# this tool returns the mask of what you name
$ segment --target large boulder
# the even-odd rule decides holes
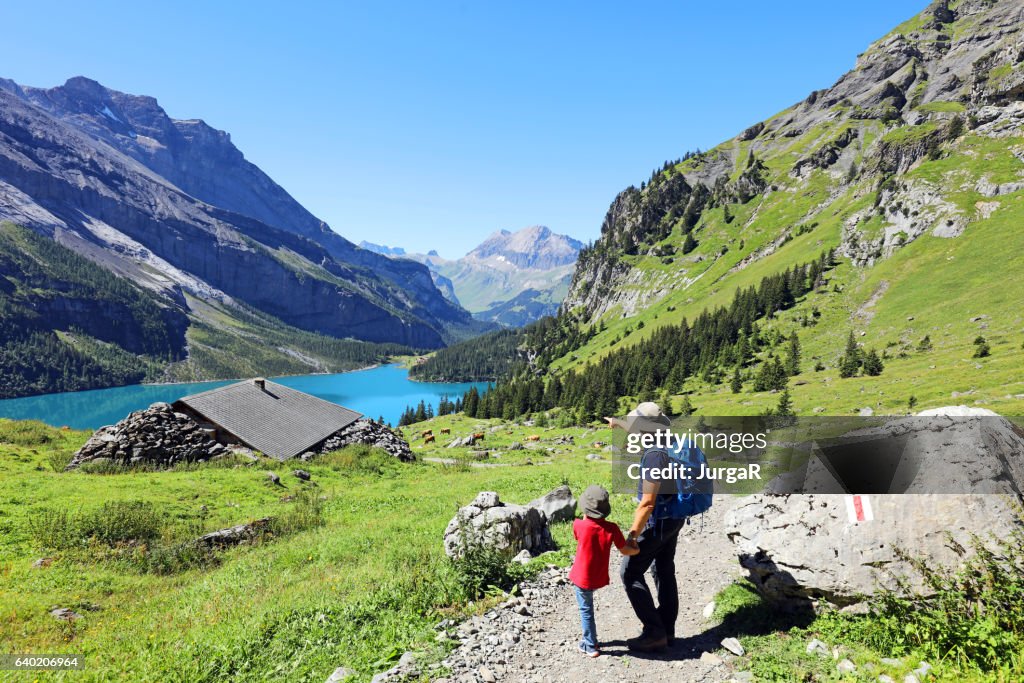
[[[536,508],[544,513],[550,522],[562,522],[571,520],[575,517],[576,501],[569,486],[563,485],[526,504],[526,507]]]
[[[454,559],[460,558],[467,547],[476,544],[481,544],[504,551],[511,557],[525,549],[535,555],[554,548],[548,525],[547,515],[539,508],[503,503],[495,492],[480,492],[470,504],[459,509],[448,525],[444,533],[445,554]]]
[[[134,412],[116,424],[99,428],[93,435],[76,453],[66,469],[71,470],[90,462],[135,466],[147,465],[161,467],[169,467],[180,462],[193,462],[206,460],[226,452],[225,446],[217,441],[193,419],[186,414],[177,412],[167,403],[154,403],[147,409]]]
[[[908,579],[914,591],[927,592],[912,567],[897,554],[901,548],[911,557],[926,558],[930,566],[956,567],[965,559],[954,550],[950,538],[961,547],[970,549],[972,535],[1004,537],[1016,524],[1010,500],[994,495],[928,494],[870,496],[874,520],[855,524],[849,520],[845,496],[832,494],[799,494],[776,496],[758,494],[743,499],[724,517],[728,535],[735,544],[741,565],[749,571],[750,578],[764,596],[777,603],[823,602],[842,607],[858,603],[877,593],[880,587],[896,588],[896,576]]]
[[[321,453],[329,452],[352,444],[363,444],[383,449],[393,456],[404,462],[414,461],[415,457],[407,441],[401,436],[381,423],[368,419],[360,419],[328,438],[317,450]]]
[[[856,605],[878,592],[881,587],[895,588],[897,577],[907,580],[912,590],[927,595],[928,589],[904,557],[923,558],[929,566],[959,567],[970,554],[974,537],[991,545],[1021,524],[1018,509],[1024,487],[1024,431],[1005,419],[961,407],[928,411],[929,421],[919,417],[894,419],[878,429],[907,439],[906,458],[925,464],[911,471],[905,493],[868,496],[873,519],[852,521],[845,494],[760,494],[743,498],[725,516],[727,534],[735,544],[739,559],[762,594],[778,603],[823,602],[838,606]]]

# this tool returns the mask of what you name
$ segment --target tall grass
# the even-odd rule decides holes
[[[41,548],[58,550],[87,547],[92,543],[98,543],[110,547],[126,544],[148,542],[159,537],[163,528],[162,518],[153,504],[145,501],[108,501],[96,510],[74,513],[64,509],[44,509],[28,519],[27,525],[31,537]]]

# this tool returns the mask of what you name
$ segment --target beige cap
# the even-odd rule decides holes
[[[671,426],[671,420],[655,402],[643,402],[627,414],[625,420],[613,418],[613,422],[620,427],[634,433],[641,432],[651,432]]]

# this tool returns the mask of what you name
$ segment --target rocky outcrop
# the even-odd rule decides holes
[[[219,530],[205,534],[195,539],[193,543],[200,547],[215,549],[222,549],[236,545],[255,542],[270,531],[272,520],[268,516],[251,522]]]
[[[148,465],[160,467],[169,467],[178,463],[203,461],[224,453],[228,450],[190,417],[182,413],[175,412],[168,403],[155,403],[147,409],[131,413],[117,424],[100,428],[76,453],[66,469],[70,470],[78,468],[87,463],[100,463],[124,466],[137,466]]]
[[[970,554],[974,537],[987,544],[1006,536],[1021,523],[1019,508],[1024,482],[1024,467],[1018,458],[1024,451],[1024,432],[1007,420],[966,408],[932,410],[920,417],[894,420],[877,430],[907,439],[903,459],[920,462],[904,494],[873,495],[869,497],[874,520],[851,522],[845,495],[826,494],[756,495],[742,499],[726,516],[726,531],[735,544],[740,562],[750,573],[751,580],[766,597],[779,603],[822,602],[838,606],[854,605],[877,593],[880,587],[895,588],[897,578],[906,579],[913,590],[926,594],[928,590],[905,558],[923,558],[929,566],[959,567]],[[937,493],[956,485],[961,493]]]
[[[855,67],[828,88],[815,91],[803,101],[755,125],[711,151],[690,154],[655,171],[644,185],[626,188],[611,202],[598,242],[583,252],[561,312],[571,313],[582,325],[596,324],[608,314],[630,316],[671,291],[685,290],[693,283],[688,260],[722,258],[700,247],[703,226],[728,233],[726,248],[732,251],[752,242],[743,233],[750,228],[768,233],[769,239],[801,225],[813,230],[822,216],[863,214],[863,242],[879,241],[854,261],[868,268],[925,232],[948,238],[960,236],[971,222],[988,217],[982,210],[949,215],[939,203],[926,213],[902,201],[876,203],[869,210],[850,202],[875,192],[892,197],[891,181],[901,179],[923,162],[964,155],[963,165],[951,162],[961,186],[951,181],[951,171],[942,182],[914,178],[918,193],[937,193],[951,203],[953,194],[979,181],[978,166],[966,159],[976,153],[961,141],[966,136],[1019,139],[1022,119],[1017,113],[1024,96],[1021,3],[966,0],[951,7],[940,1],[869,46],[858,58]],[[780,222],[767,199],[772,192],[794,197],[821,196],[821,201]],[[698,242],[697,252],[687,260],[679,259],[678,248],[684,244],[686,232]],[[741,213],[729,204],[757,201],[756,196],[766,200]],[[810,180],[821,175],[829,190],[821,195]],[[677,270],[681,276],[668,283],[658,277],[668,270]],[[1003,177],[1007,191],[1013,191],[1019,178]],[[882,215],[881,227],[871,218]],[[754,250],[744,257],[761,258]]]
[[[393,456],[404,462],[415,461],[415,456],[406,440],[383,424],[369,419],[360,419],[324,441],[317,450],[321,453],[329,452],[349,445],[362,444],[383,449]]]
[[[480,544],[506,552],[510,558],[525,549],[535,555],[554,548],[546,514],[539,508],[503,503],[495,492],[480,492],[470,504],[461,508],[449,523],[444,533],[444,546],[446,554],[453,559],[459,559],[469,547]]]

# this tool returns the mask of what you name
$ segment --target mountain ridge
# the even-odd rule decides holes
[[[230,144],[230,136],[193,119],[175,124],[151,98],[118,93],[82,77],[48,90],[21,87],[8,80],[0,84],[0,220],[26,226],[165,299],[196,322],[201,318],[190,302],[197,298],[220,306],[216,324],[225,336],[238,331],[222,317],[248,319],[248,305],[300,330],[332,336],[432,348],[487,328],[436,290],[428,269],[411,261],[395,261],[358,248],[311,215]],[[159,173],[181,162],[175,179],[214,201],[248,210],[245,215],[194,196]],[[203,190],[204,180],[214,176],[226,179]],[[253,194],[267,197],[262,203],[248,202]],[[281,223],[284,227],[268,224],[252,214]],[[230,370],[220,363],[213,376]],[[214,378],[194,368],[200,378]]]
[[[472,312],[477,319],[496,322],[504,326],[520,326],[556,312],[568,286],[582,242],[554,232],[542,225],[532,225],[513,232],[505,229],[494,231],[465,255],[456,259],[445,259],[432,250],[428,254],[408,253],[402,248],[363,242],[359,246],[396,259],[410,259],[427,265],[431,270],[437,287]]]
[[[554,374],[572,389],[569,407],[588,420],[596,404],[612,410],[612,397],[590,391],[611,381],[621,410],[631,401],[654,399],[709,415],[749,414],[777,409],[779,383],[761,381],[790,352],[786,344],[796,335],[799,358],[785,378],[787,409],[809,414],[901,413],[919,406],[942,406],[963,396],[1006,415],[1024,409],[1024,385],[1018,371],[1024,360],[1024,324],[1013,292],[1024,291],[1024,235],[1017,229],[1024,216],[1024,2],[965,1],[956,3],[937,2],[870,45],[835,83],[710,149],[667,161],[640,185],[626,188],[611,201],[597,241],[583,250],[557,321],[528,331],[533,372]],[[685,358],[663,357],[659,346],[717,313],[779,282],[797,297],[757,320],[721,333],[729,339],[696,340]],[[642,348],[654,367],[630,359],[631,352]],[[813,283],[802,282],[810,264],[821,261]],[[602,368],[630,368],[605,378]],[[871,372],[859,361],[871,356]]]

